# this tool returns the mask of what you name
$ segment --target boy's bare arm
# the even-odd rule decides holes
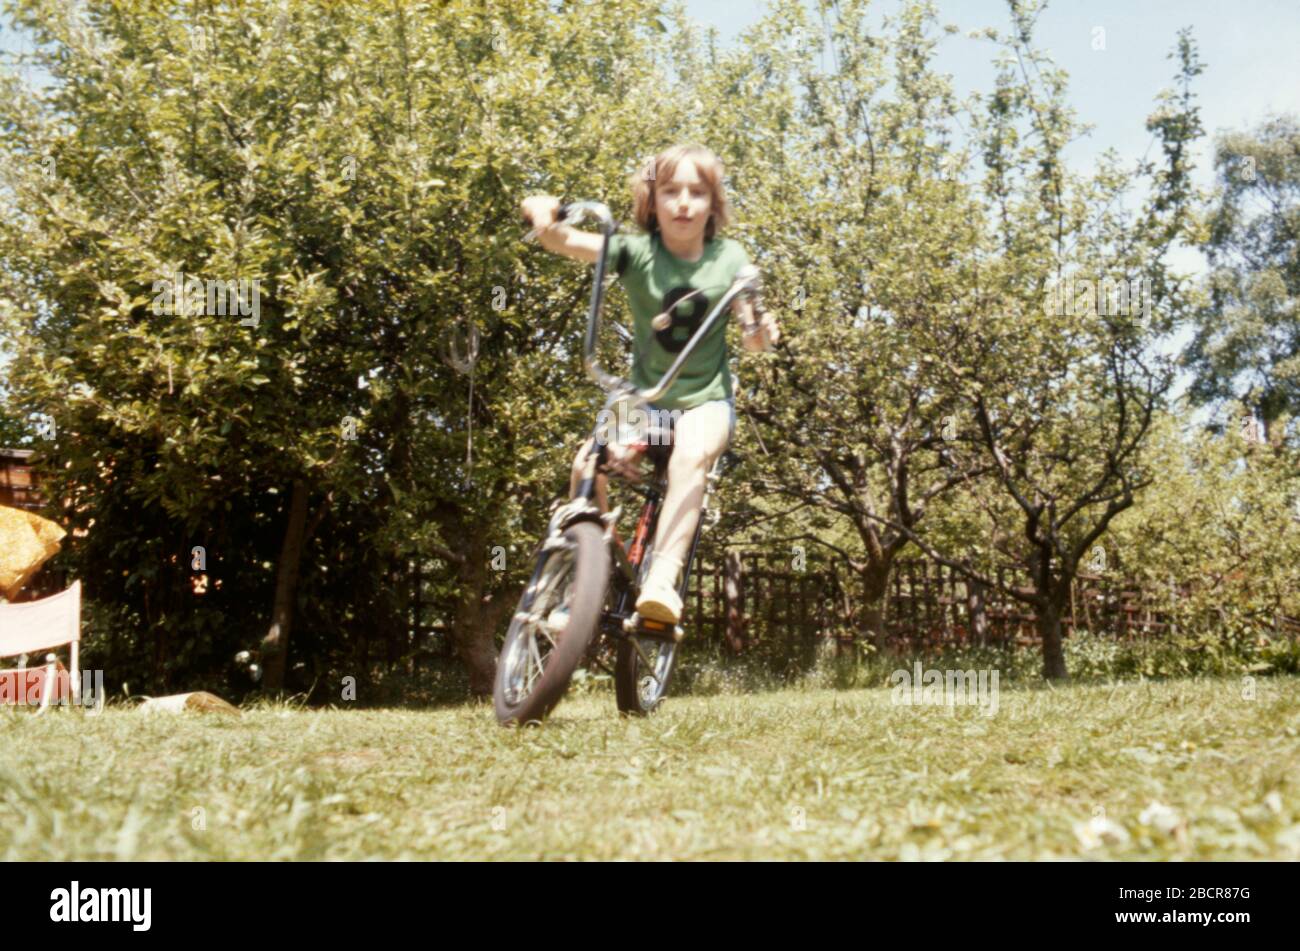
[[[603,240],[601,235],[580,231],[554,219],[560,207],[559,199],[549,195],[537,195],[526,198],[521,204],[521,213],[537,229],[539,243],[549,251],[589,263],[596,263]]]

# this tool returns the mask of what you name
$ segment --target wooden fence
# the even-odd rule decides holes
[[[687,623],[705,637],[739,646],[831,638],[845,644],[863,637],[865,596],[861,579],[844,568],[827,564],[796,571],[787,555],[767,556],[757,552],[732,553],[730,559],[708,559],[697,561],[686,605]],[[930,561],[910,560],[895,563],[884,604],[884,626],[888,641],[913,649],[962,644],[1036,644],[1036,617],[1029,606],[992,589],[981,590],[950,568]],[[1126,638],[1161,636],[1173,622],[1160,607],[1169,602],[1168,593],[1142,589],[1130,580],[1118,576],[1082,574],[1075,581],[1063,626],[1066,636],[1079,629]],[[996,579],[1003,585],[1013,580],[1003,571]]]
[[[829,639],[842,648],[866,637],[862,580],[841,565],[809,563],[803,571],[792,567],[789,554],[732,551],[729,557],[697,558],[683,609],[691,641],[730,645],[731,649],[811,659],[818,645]],[[906,560],[895,563],[884,604],[884,625],[889,643],[903,650],[924,650],[946,645],[1036,645],[1036,617],[1028,605],[993,590],[979,590],[952,569],[926,560]],[[1130,639],[1158,637],[1169,631],[1174,621],[1160,608],[1169,602],[1169,591],[1144,590],[1130,580],[1114,575],[1082,574],[1076,579],[1063,625],[1065,637],[1078,630]],[[412,571],[409,603],[411,646],[428,655],[448,655],[447,625],[436,620],[423,591],[427,579]],[[1012,580],[1004,571],[996,579],[1005,584]]]

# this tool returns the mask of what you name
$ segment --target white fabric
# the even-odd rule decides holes
[[[68,590],[44,599],[18,604],[0,604],[0,657],[9,657],[74,643],[80,640],[80,604],[81,586],[78,580]]]

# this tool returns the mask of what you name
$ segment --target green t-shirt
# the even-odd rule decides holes
[[[682,260],[667,250],[658,234],[614,234],[609,241],[608,268],[618,275],[626,290],[634,320],[634,355],[631,383],[642,389],[655,385],[731,285],[738,270],[749,261],[744,248],[734,240],[723,238],[705,239],[702,258],[694,263]],[[728,317],[723,315],[698,345],[672,385],[654,405],[666,409],[690,409],[708,401],[732,396],[726,339]],[[653,317],[672,308],[672,325],[659,332],[652,328]]]

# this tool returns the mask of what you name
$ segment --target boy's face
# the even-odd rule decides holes
[[[662,232],[684,242],[693,242],[704,234],[712,208],[712,189],[700,175],[693,160],[683,159],[678,165],[670,180],[658,180],[655,188],[657,221]]]

